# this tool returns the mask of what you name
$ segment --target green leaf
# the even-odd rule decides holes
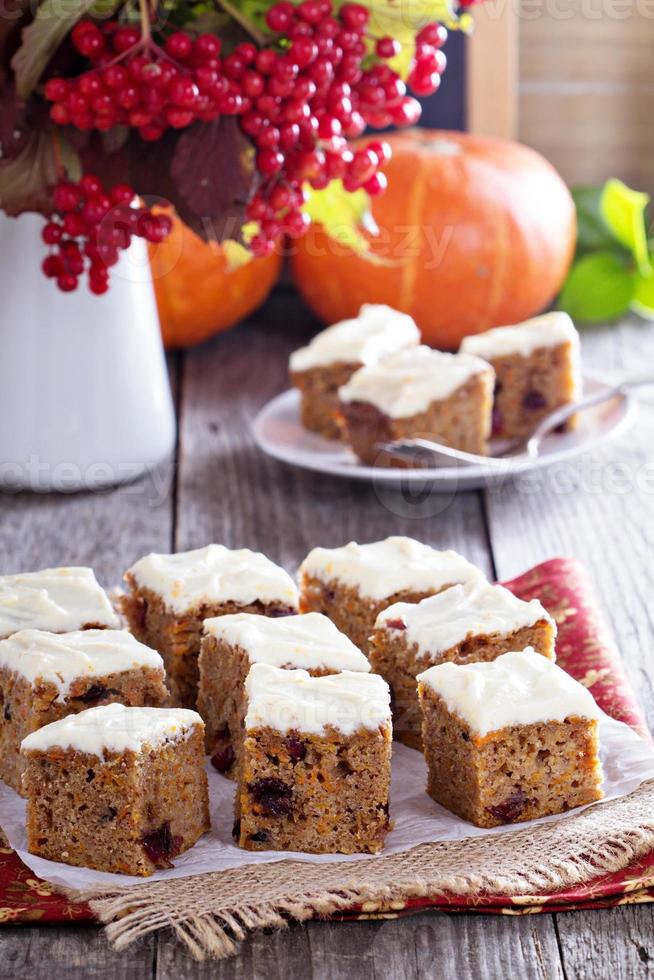
[[[604,190],[603,186],[595,187],[589,186],[572,189],[572,196],[575,204],[577,215],[577,252],[581,253],[603,249],[610,249],[615,243],[615,236],[604,219],[601,209],[601,203]]]
[[[307,187],[307,196],[303,209],[310,217],[312,222],[321,224],[328,236],[340,244],[348,246],[359,255],[369,254],[369,243],[367,238],[362,232],[363,228],[370,234],[376,234],[378,230],[371,213],[369,196],[362,189],[352,193],[345,191],[341,180],[332,180],[324,190],[317,190]]]
[[[636,286],[636,273],[628,265],[623,258],[610,251],[599,251],[578,260],[572,267],[558,300],[559,308],[569,313],[573,318],[583,322],[596,322],[614,319],[628,311]]]
[[[32,22],[22,31],[22,42],[11,62],[16,77],[16,88],[19,98],[26,100],[35,88],[47,65],[59,46],[72,28],[95,4],[97,0],[43,0]],[[103,0],[102,9],[105,14],[112,12],[122,4],[123,0]]]
[[[617,179],[609,179],[604,187],[600,203],[601,213],[607,225],[620,243],[628,249],[633,256],[642,275],[646,275],[651,269],[645,222],[645,210],[649,200],[649,195],[633,190]]]
[[[637,273],[634,295],[630,307],[632,311],[649,320],[654,320],[654,270],[645,276]]]

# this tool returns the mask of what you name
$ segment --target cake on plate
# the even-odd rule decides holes
[[[374,365],[360,368],[338,392],[346,440],[362,462],[368,465],[400,465],[395,457],[383,452],[384,445],[400,438],[425,438],[453,448],[481,455],[486,454],[491,425],[494,373],[492,367],[480,358],[467,353],[453,354],[437,351],[425,346],[418,346],[395,354]]]
[[[197,696],[198,662],[204,619],[239,612],[248,612],[269,616],[282,616],[297,612],[298,602],[297,588],[288,573],[261,554],[246,549],[232,550],[216,543],[206,547],[177,554],[150,554],[137,561],[124,575],[131,591],[123,600],[122,607],[133,633],[143,642],[159,651],[164,659],[172,704],[195,708]]]
[[[85,567],[60,567],[25,573],[0,576],[0,640],[22,629],[39,629],[59,633],[90,628],[115,628],[120,624],[107,595],[98,583],[92,569]]]
[[[421,715],[418,703],[416,677],[435,664],[447,661],[462,663],[493,660],[504,653],[529,647],[552,660],[555,656],[556,625],[539,600],[523,601],[503,587],[478,580],[463,586],[456,586],[416,603],[398,602],[382,611],[377,618],[370,642],[370,659],[373,670],[383,676],[391,687],[395,737],[415,748],[421,749]]]
[[[247,706],[243,760],[238,775],[234,835],[239,846],[253,850],[282,850],[321,853],[376,853],[382,849],[389,822],[390,763],[392,734],[389,690],[383,678],[369,673],[345,671],[337,674],[313,677],[305,670],[285,670],[262,663],[253,664],[246,682]]]
[[[364,365],[370,365],[399,350],[416,345],[420,342],[420,333],[412,318],[385,305],[364,304],[357,317],[332,325],[320,333],[306,346],[294,352],[290,359],[290,379],[301,395],[301,420],[304,427],[328,438],[339,439],[341,434],[337,417],[338,389],[347,382],[353,373]]]
[[[231,777],[237,769],[242,755],[245,711],[245,681],[253,663],[264,663],[281,668],[302,668],[314,676],[335,673],[345,670],[369,672],[371,665],[358,648],[325,616],[315,613],[273,619],[247,613],[239,613],[206,620],[199,661],[198,710],[205,722],[207,751],[218,770]]]
[[[598,724],[600,712],[590,692],[548,658],[527,650],[507,653],[492,661],[463,664],[448,662],[434,666],[418,676],[420,701],[423,714],[423,741],[428,770],[428,793],[434,800],[476,826],[487,828],[562,813],[602,798],[602,772],[599,757]]]
[[[496,374],[493,415],[493,435],[499,438],[511,438],[529,435],[541,418],[560,406],[577,401],[581,394],[580,353],[579,336],[568,314],[556,311],[544,314],[516,325],[495,328],[483,333],[464,338],[460,351],[481,357],[492,364]],[[575,423],[575,415],[565,423],[564,428],[571,428]]]
[[[350,543],[338,548],[315,547],[300,566],[300,603],[302,612],[315,611],[327,615],[365,654],[368,650],[368,642],[379,612],[398,601],[415,602],[455,585],[484,579],[482,572],[454,550],[440,551],[408,537],[392,536],[384,540],[367,544]]]
[[[204,767],[204,728],[200,715],[190,710],[124,706],[115,703],[71,715],[31,733],[21,745],[25,761],[24,785],[27,798],[27,839],[29,852],[51,860],[116,873],[146,876],[161,868],[169,868],[173,859],[192,846],[210,828],[207,779]]]
[[[20,753],[21,742],[30,733],[61,718],[98,705],[119,702],[134,706],[161,706],[167,698],[163,660],[159,654],[138,642],[129,632],[109,629],[80,631],[58,634],[29,629],[17,632],[0,643],[0,778],[20,793],[23,762]]]

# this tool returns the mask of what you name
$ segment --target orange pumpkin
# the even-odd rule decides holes
[[[551,165],[534,150],[513,142],[452,132],[413,129],[390,136],[394,156],[385,169],[390,183],[387,192],[374,202],[373,213],[381,234],[371,240],[372,253],[385,261],[377,265],[328,239],[321,227],[315,225],[297,245],[293,259],[294,276],[299,289],[313,310],[328,323],[354,316],[363,302],[384,303],[413,315],[421,329],[426,343],[455,350],[463,336],[497,325],[517,322],[538,312],[552,300],[562,284],[573,255],[576,235],[575,209],[568,189]]]
[[[150,246],[150,260],[164,344],[169,349],[184,347],[204,341],[216,333],[231,327],[251,313],[263,302],[278,279],[282,258],[278,253],[262,258],[257,258],[235,268],[230,268],[223,249],[215,243],[205,243],[178,219],[174,217],[171,235],[161,244]]]

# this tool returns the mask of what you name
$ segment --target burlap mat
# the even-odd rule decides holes
[[[67,893],[76,900],[88,901],[98,919],[107,925],[108,938],[118,950],[153,931],[170,927],[195,958],[229,956],[251,930],[285,926],[289,920],[325,916],[361,903],[441,895],[545,895],[622,869],[654,848],[654,779],[622,799],[595,806],[560,821],[493,836],[423,845],[403,854],[354,863],[313,864],[291,861],[257,865],[230,871],[104,890]]]

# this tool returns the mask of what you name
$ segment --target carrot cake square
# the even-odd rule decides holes
[[[426,438],[453,448],[477,454],[485,454],[490,436],[494,372],[488,363],[468,353],[451,354],[419,346],[395,354],[374,365],[360,368],[338,392],[339,405],[344,424],[345,438],[361,461],[368,465],[401,465],[395,457],[383,452],[384,445],[400,438]]]
[[[204,766],[204,735],[202,719],[194,710],[124,706],[117,703],[90,709],[57,721],[30,734],[21,745],[26,764],[24,782],[27,799],[27,839],[29,852],[47,859],[109,872],[148,876],[158,869],[171,867],[173,859],[192,846],[210,828],[207,778]]]
[[[161,706],[167,698],[163,660],[159,654],[140,643],[126,630],[88,630],[59,634],[30,629],[17,632],[0,643],[0,778],[18,792],[22,791],[21,782],[23,763],[20,753],[21,742],[31,732],[71,714],[76,714],[90,707],[115,702],[136,706]]]
[[[298,589],[288,573],[261,554],[246,549],[232,550],[215,543],[206,547],[178,554],[151,554],[140,559],[126,572],[125,579],[130,589],[121,606],[134,634],[143,642],[159,651],[164,659],[172,704],[195,708],[197,696],[198,662],[204,619],[239,612],[248,612],[274,617],[297,613]]]
[[[373,364],[388,355],[402,349],[417,345],[420,341],[420,333],[412,318],[385,305],[364,304],[357,317],[335,324],[315,336],[310,344],[294,352],[290,360],[291,383],[301,392],[301,420],[304,427],[328,438],[338,439],[341,435],[337,418],[338,388],[346,383],[353,373],[363,366]]]
[[[483,333],[465,338],[461,345],[461,351],[481,357],[491,363],[496,374],[493,414],[493,435],[499,438],[513,438],[528,435],[543,417],[559,407],[579,400],[581,393],[580,351],[579,336],[568,314],[561,312],[550,312],[516,325],[495,328]],[[563,428],[571,428],[575,423],[574,415]]]
[[[5,638],[22,629],[37,629],[60,633],[92,628],[116,628],[119,624],[118,619],[105,592],[98,583],[91,567],[60,567],[33,572],[0,576],[0,640]]]
[[[306,614],[273,619],[246,613],[222,616],[206,620],[199,661],[199,681],[198,710],[205,721],[208,753],[212,758],[213,766],[228,776],[233,777],[242,757],[245,710],[245,681],[253,663],[266,663],[283,669],[302,668],[313,676],[337,673],[343,670],[370,672],[370,665],[366,657],[326,616],[311,612]]]
[[[382,849],[389,822],[389,797],[392,730],[388,686],[378,675],[350,671],[314,677],[304,670],[285,670],[262,663],[253,664],[246,682],[247,707],[243,759],[238,775],[234,835],[240,847],[252,850],[283,850],[319,853],[376,853]]]
[[[391,687],[395,737],[414,748],[421,749],[421,715],[418,703],[416,677],[435,664],[448,661],[463,663],[492,660],[507,652],[531,647],[551,660],[555,657],[556,624],[538,600],[523,601],[501,586],[479,580],[464,586],[456,586],[416,603],[395,603],[379,614],[370,642],[370,659],[373,670],[383,676]]]
[[[367,544],[350,543],[338,548],[313,548],[300,567],[300,604],[302,612],[315,611],[327,615],[365,654],[368,650],[369,639],[378,615],[387,607],[398,601],[415,602],[455,585],[484,579],[482,572],[454,550],[439,551],[408,537],[392,536],[384,540]]]
[[[428,770],[428,793],[436,802],[479,827],[488,828],[565,812],[602,798],[598,734],[599,709],[589,691],[549,659],[528,648],[519,652],[507,652],[494,661],[463,664],[448,662],[431,667],[417,678],[423,717],[423,741]]]

